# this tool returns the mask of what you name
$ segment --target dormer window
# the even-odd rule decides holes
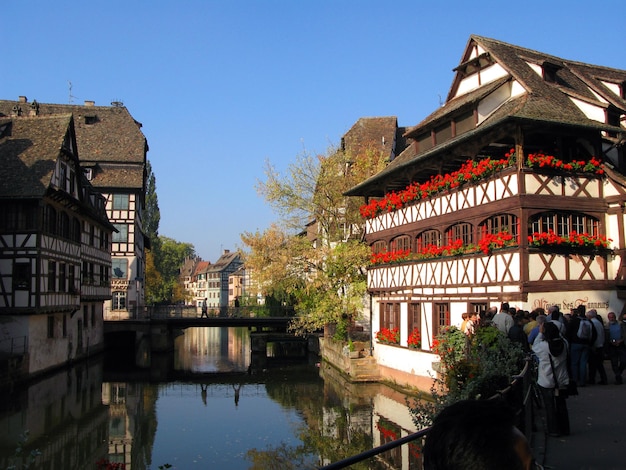
[[[85,119],[85,124],[91,125],[96,123],[98,120],[97,116],[95,115],[87,115],[83,118]]]
[[[621,116],[619,111],[613,107],[609,107],[606,112],[607,124],[616,127],[620,127],[621,123],[620,122],[620,118]],[[608,136],[613,137],[617,137],[617,132],[607,132]]]
[[[488,67],[495,63],[493,59],[489,53],[485,52],[479,55],[475,55],[452,70],[460,73],[460,75],[464,77],[470,75]]]
[[[543,73],[543,77],[546,82],[551,83],[557,83],[558,78],[557,77],[557,73],[561,67],[556,64],[548,62],[544,62],[542,65]]]

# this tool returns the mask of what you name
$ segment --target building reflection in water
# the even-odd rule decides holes
[[[334,368],[316,361],[276,366],[270,360],[266,369],[249,370],[251,363],[250,340],[246,329],[192,328],[177,339],[174,359],[168,362],[184,372],[182,381],[154,383],[141,369],[103,372],[102,362],[80,364],[32,384],[27,389],[0,400],[0,469],[21,462],[13,457],[20,434],[27,430],[31,435],[24,452],[37,448],[41,453],[32,469],[61,469],[66,470],[94,468],[100,460],[125,464],[126,470],[142,470],[170,462],[179,468],[187,468],[200,458],[205,469],[223,463],[220,468],[239,469],[266,469],[270,463],[285,469],[313,468],[348,457],[415,431],[404,394],[380,384],[350,384]],[[395,468],[405,470],[421,469],[419,446],[413,445],[388,452],[358,468]],[[176,423],[183,416],[189,416],[185,425],[197,431],[190,434],[177,432]]]
[[[96,461],[107,454],[107,436],[108,408],[103,405],[101,397],[102,373],[102,362],[82,363],[62,372],[46,376],[24,389],[19,389],[0,400],[0,468],[8,468],[11,464],[21,469],[29,453],[35,449],[40,453],[31,469],[45,468],[62,469],[74,469],[93,468]],[[28,439],[20,456],[16,456],[16,446],[24,432],[28,432]]]
[[[175,339],[175,346],[174,369],[195,373],[216,372],[236,372],[247,371],[250,364],[250,337],[246,328],[187,328],[184,333]]]

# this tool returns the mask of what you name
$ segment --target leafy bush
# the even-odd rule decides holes
[[[521,348],[512,342],[494,326],[480,326],[473,337],[468,337],[455,327],[451,326],[442,331],[435,339],[432,350],[441,357],[440,372],[434,380],[429,399],[411,403],[409,407],[414,421],[418,427],[430,426],[435,415],[442,409],[450,404],[465,399],[489,398],[510,384],[512,376],[520,372],[524,364],[524,354]]]

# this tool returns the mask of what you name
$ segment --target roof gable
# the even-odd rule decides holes
[[[390,190],[403,189],[421,174],[425,176],[447,170],[449,166],[455,167],[467,157],[465,152],[476,145],[489,134],[496,135],[501,134],[514,123],[526,122],[532,125],[554,125],[624,133],[618,122],[626,113],[626,102],[623,97],[626,84],[626,71],[575,62],[479,36],[471,36],[465,48],[459,65],[454,69],[455,74],[446,103],[417,125],[409,129],[404,136],[414,141],[382,171],[348,191],[348,195],[380,196]],[[485,136],[476,141],[478,134]]]
[[[0,145],[0,196],[5,197],[42,197],[51,185],[52,179],[59,157],[64,153],[64,149],[71,152],[74,140],[70,137],[72,118],[70,114],[32,118],[26,117],[16,118],[4,122]]]

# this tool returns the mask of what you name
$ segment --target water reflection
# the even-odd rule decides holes
[[[267,360],[262,368],[253,368],[248,331],[240,328],[196,328],[176,339],[176,349],[172,359],[151,359],[152,365],[170,363],[174,371],[144,374],[105,368],[101,361],[80,365],[47,378],[1,401],[0,428],[0,468],[6,468],[13,460],[15,445],[24,429],[31,433],[26,450],[38,449],[43,453],[31,469],[76,469],[95,468],[95,463],[102,459],[126,465],[125,469],[151,469],[169,462],[174,468],[265,469],[314,468],[363,451],[414,431],[404,394],[378,384],[350,384],[331,367],[312,361]],[[381,468],[420,469],[419,446],[405,447],[353,468]],[[156,382],[141,377],[167,376],[176,371],[178,379]]]

